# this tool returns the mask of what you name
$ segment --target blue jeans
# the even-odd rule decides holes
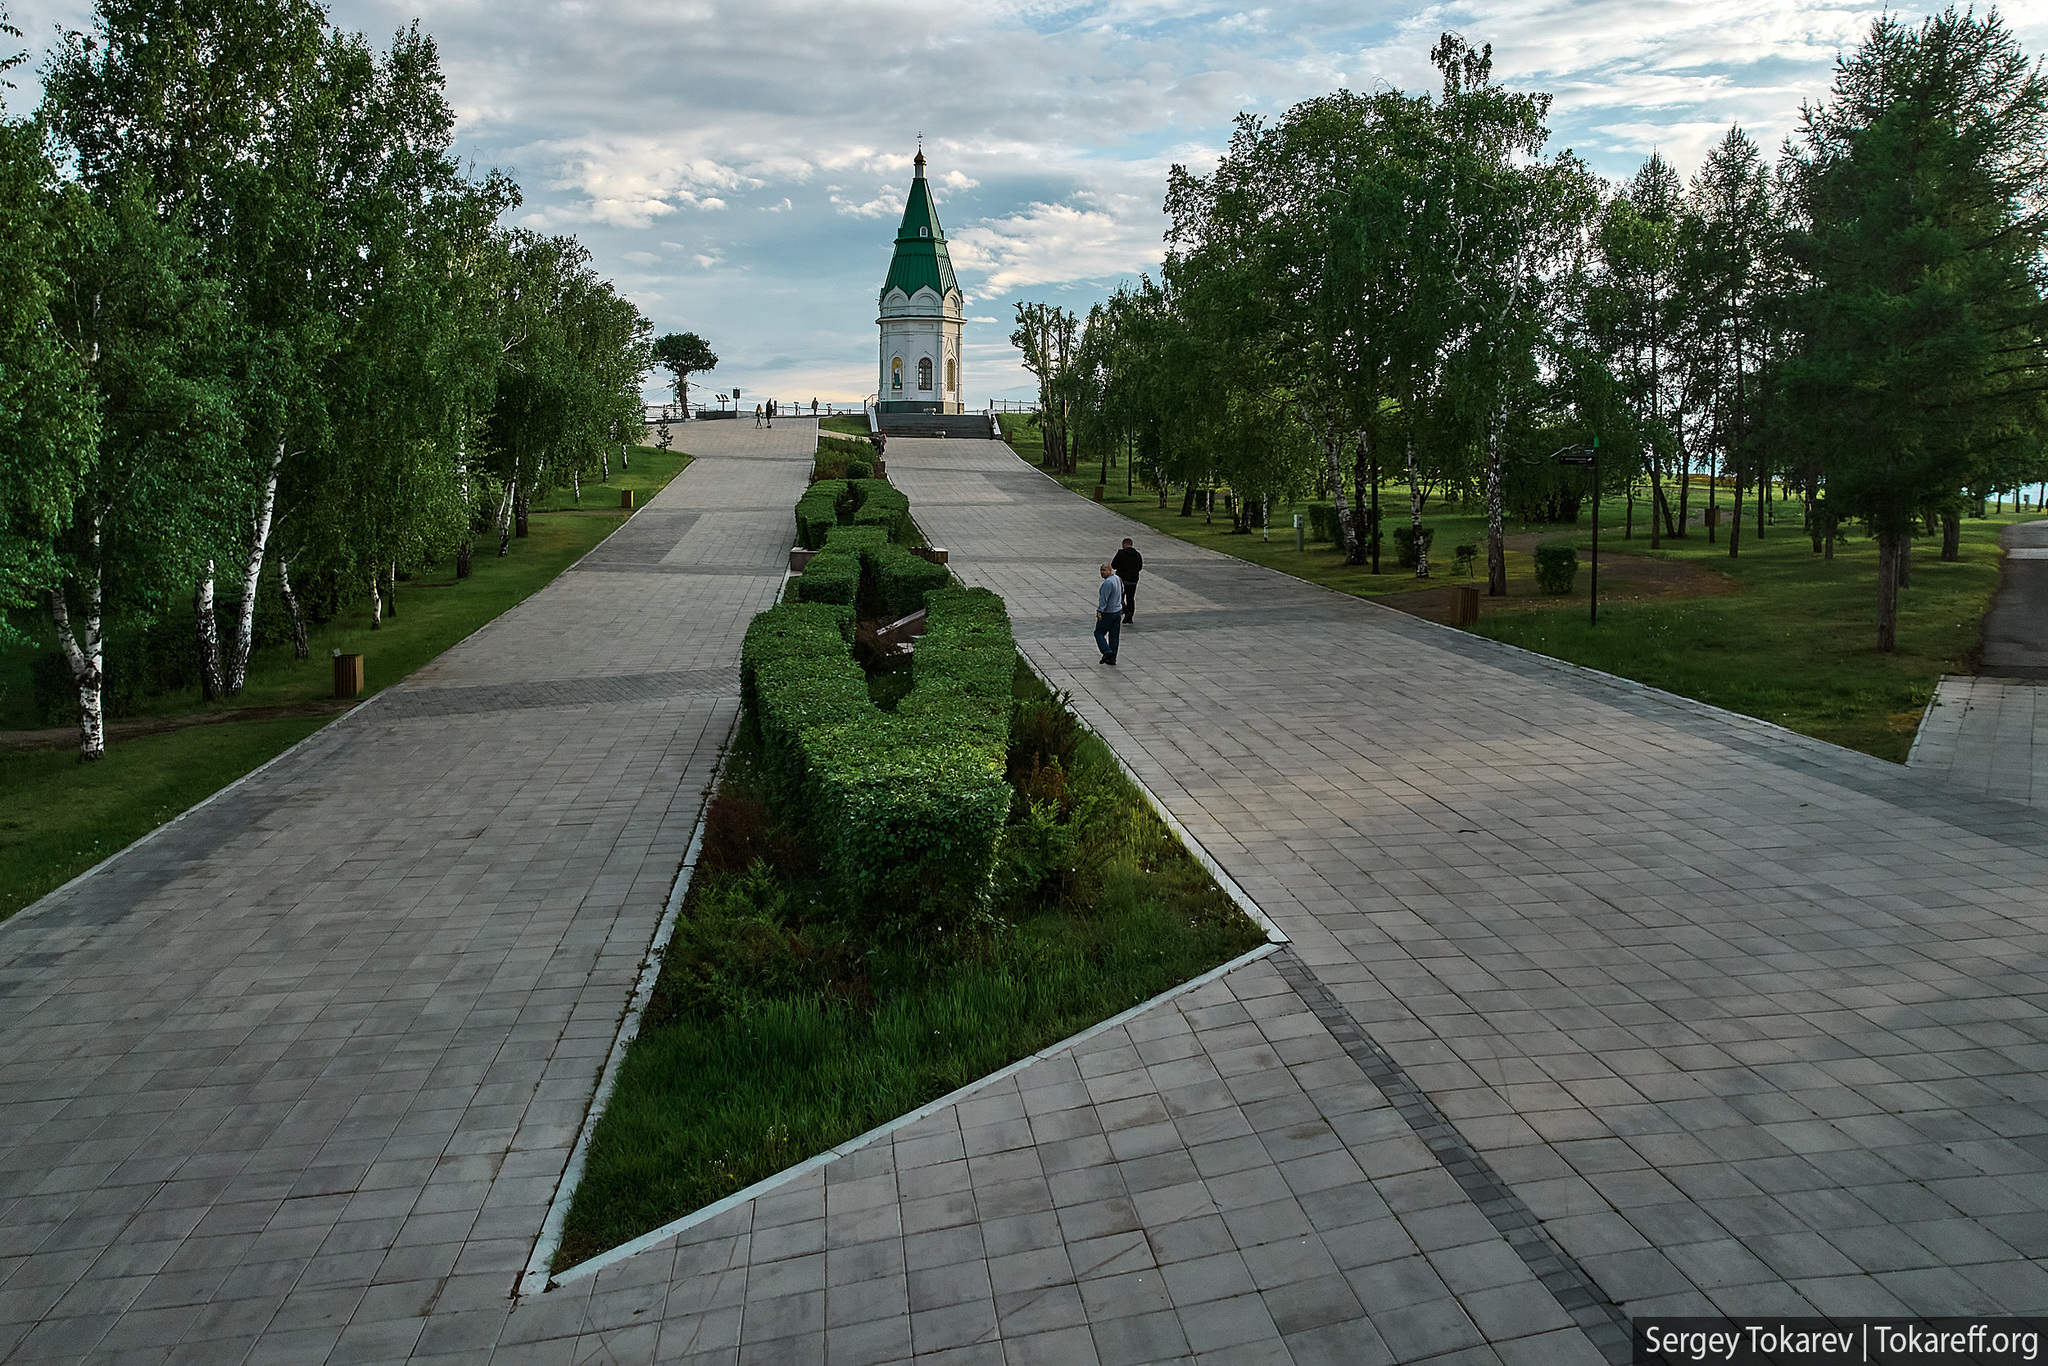
[[[1116,657],[1120,634],[1121,619],[1119,614],[1098,612],[1094,633],[1095,640],[1101,654],[1112,660]]]

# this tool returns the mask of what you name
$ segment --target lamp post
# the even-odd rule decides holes
[[[1589,446],[1567,446],[1553,456],[1560,464],[1591,467],[1593,479],[1593,511],[1592,552],[1589,591],[1589,624],[1597,626],[1598,580],[1598,548],[1601,493],[1598,453],[1598,439],[1596,435]]]

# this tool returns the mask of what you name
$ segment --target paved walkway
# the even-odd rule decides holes
[[[2000,539],[2005,553],[2001,566],[2001,582],[1984,624],[1980,675],[2048,681],[2048,520],[2011,525],[2002,531]]]
[[[731,423],[685,427],[682,444],[703,457],[574,569],[440,659],[89,877],[0,925],[0,1359],[139,1362],[392,1360],[504,1320],[514,1276],[527,1260],[702,804],[703,790],[735,713],[738,645],[746,620],[779,592],[790,508],[807,475],[813,423],[767,433]]]
[[[1944,676],[1921,724],[1907,764],[1964,791],[2041,806],[2048,805],[2048,682],[1990,676]]]
[[[0,1231],[33,1240],[36,1255],[0,1261],[0,1318],[20,1359],[625,1362],[1585,1362],[1620,1359],[1620,1312],[1994,1313],[2048,1309],[2048,1108],[2043,816],[1749,721],[1504,648],[1157,536],[1065,493],[991,442],[896,440],[890,470],[963,577],[1006,594],[1025,649],[1293,939],[1292,945],[1047,1058],[674,1240],[507,1305],[687,829],[707,746],[683,735],[720,733],[743,613],[767,595],[799,469],[704,460],[642,514],[714,512],[657,555],[651,544],[561,582],[563,645],[507,620],[459,668],[400,693],[429,725],[367,711],[242,790],[220,835],[133,856],[0,936],[7,960]],[[1095,566],[1128,534],[1150,566],[1118,670],[1098,667],[1087,639]],[[662,639],[624,641],[574,579],[612,571]],[[701,535],[730,537],[711,558],[759,572],[660,576]],[[654,622],[659,592],[685,623]]]
[[[1943,677],[1916,736],[1907,764],[1968,792],[2048,806],[2048,659],[2048,520],[2012,525],[2002,531],[2001,583],[1984,622],[1979,675]]]
[[[1515,1198],[1470,1203],[1511,1241],[1513,1205],[1531,1210],[1565,1256],[1626,1312],[2035,1313],[2048,1309],[2048,1062],[2043,913],[2048,910],[2048,823],[2034,810],[1929,784],[1892,765],[1343,597],[1157,535],[1064,493],[996,445],[893,443],[890,469],[961,574],[1006,595],[1028,653],[1295,941],[1293,953]],[[1087,637],[1094,570],[1124,535],[1136,538],[1149,566],[1118,670],[1100,668]],[[1386,1304],[1360,1291],[1361,1319],[1385,1336]],[[1496,1337],[1463,1291],[1469,1336]]]

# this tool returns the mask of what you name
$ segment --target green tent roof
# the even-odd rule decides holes
[[[913,296],[918,289],[929,286],[942,297],[959,289],[924,173],[924,159],[920,151],[915,164],[915,175],[895,244],[894,256],[880,295],[884,299],[891,289],[898,288]]]

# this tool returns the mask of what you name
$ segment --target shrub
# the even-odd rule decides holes
[[[1416,548],[1417,528],[1410,525],[1396,528],[1393,533],[1396,547],[1398,565],[1403,568],[1415,568],[1419,560]],[[1433,543],[1434,528],[1420,528],[1420,541],[1422,552],[1425,556]]]
[[[811,484],[795,507],[798,544],[813,550],[823,550],[833,526],[875,527],[882,529],[895,544],[910,546],[921,543],[909,510],[909,498],[885,480],[869,478],[821,479]]]
[[[1535,552],[1535,567],[1539,592],[1554,595],[1567,595],[1573,592],[1578,560],[1577,550],[1569,545],[1540,545]]]
[[[862,480],[874,478],[874,468],[870,462],[863,460],[848,460],[845,465],[845,478]]]
[[[852,912],[882,934],[901,935],[950,929],[985,915],[1011,793],[1004,777],[1015,644],[1000,599],[985,590],[940,587],[923,598],[929,625],[913,656],[914,686],[892,715],[875,707],[848,647],[846,605],[810,600],[784,604],[759,615],[748,629],[742,660],[743,696],[759,740],[768,799],[787,819],[804,824],[825,871]],[[860,560],[885,551],[915,560],[899,548],[876,544],[879,528],[840,528],[828,553],[846,558],[841,538],[861,536]]]
[[[821,480],[810,485],[796,505],[795,511],[798,544],[810,550],[822,550],[829,530],[839,524],[838,503],[847,495],[849,486],[846,480]]]
[[[884,480],[868,479],[852,481],[852,500],[842,518],[850,525],[882,527],[888,531],[891,540],[900,545],[915,545],[920,543],[910,512],[910,503],[906,495]]]
[[[1474,572],[1474,567],[1480,548],[1475,544],[1460,544],[1454,548],[1454,568],[1456,573],[1468,576]]]
[[[1341,542],[1341,524],[1336,509],[1329,503],[1318,502],[1311,504],[1308,511],[1309,525],[1309,540]]]
[[[889,541],[886,528],[871,525],[832,527],[824,547],[794,583],[796,600],[854,606],[861,617],[893,619],[910,614],[925,604],[927,594],[951,581],[946,567],[932,563]]]
[[[816,480],[835,480],[868,475],[854,475],[850,467],[853,461],[869,462],[874,458],[870,442],[859,438],[846,436],[821,435],[815,457],[812,478]]]

